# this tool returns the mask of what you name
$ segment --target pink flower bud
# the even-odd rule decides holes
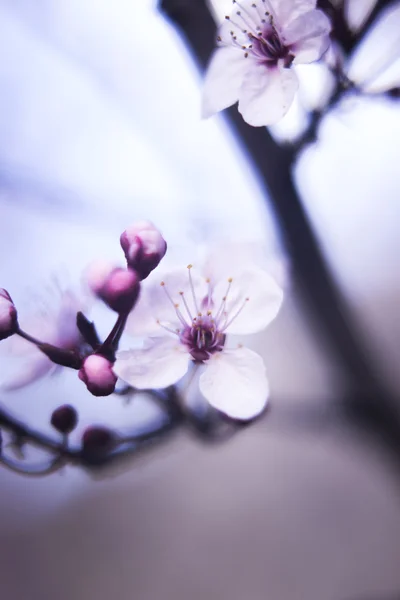
[[[118,313],[131,311],[138,297],[140,289],[140,284],[138,275],[131,269],[120,268],[111,266],[109,263],[99,261],[92,264],[89,268],[86,275],[88,284],[92,291],[112,309]]]
[[[167,247],[166,242],[157,228],[150,221],[140,221],[133,224],[124,231],[119,239],[126,258],[128,266],[136,270],[141,280],[146,278],[157,266],[166,253]]]
[[[95,396],[106,396],[111,394],[114,392],[116,383],[118,378],[114,373],[112,369],[112,363],[103,356],[94,354],[89,356],[85,359],[81,368],[79,371],[79,377],[86,385],[88,390]]]
[[[6,339],[8,337],[12,335],[16,332],[18,324],[17,323],[17,312],[12,300],[10,296],[6,290],[0,287],[0,340]]]

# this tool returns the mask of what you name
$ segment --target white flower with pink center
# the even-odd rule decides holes
[[[234,8],[220,28],[217,40],[220,46],[213,54],[206,74],[203,95],[203,115],[207,117],[230,106],[238,101],[238,109],[247,123],[254,126],[266,126],[278,122],[286,113],[291,105],[298,87],[298,80],[293,65],[313,62],[319,59],[329,46],[330,21],[322,11],[315,8],[317,0],[233,0]]]
[[[200,274],[190,265],[185,269],[176,269],[157,281],[154,276],[147,286],[143,285],[141,297],[131,314],[127,329],[132,335],[142,335],[146,333],[152,336],[143,348],[119,352],[113,371],[122,379],[136,388],[162,388],[174,384],[184,376],[191,363],[203,365],[203,371],[199,378],[200,391],[212,406],[234,418],[245,420],[253,418],[263,411],[268,401],[269,389],[262,358],[254,352],[242,346],[231,348],[227,345],[227,336],[231,334],[249,334],[261,331],[276,317],[282,301],[282,290],[266,272],[258,268],[249,268],[217,281],[211,273]]]

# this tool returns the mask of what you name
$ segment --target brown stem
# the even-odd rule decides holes
[[[80,369],[82,365],[82,358],[75,350],[67,350],[41,341],[20,329],[15,333],[27,341],[33,344],[53,362],[61,366],[72,368],[76,370]]]

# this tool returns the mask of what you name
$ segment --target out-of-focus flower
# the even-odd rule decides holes
[[[94,354],[89,356],[85,359],[81,368],[79,371],[79,377],[86,385],[88,390],[95,396],[108,396],[114,392],[117,378],[113,371],[113,364],[103,356]]]
[[[159,230],[150,221],[140,221],[133,224],[124,231],[119,239],[126,258],[128,266],[136,271],[141,279],[145,279],[158,265],[165,254],[167,249],[167,245]]]
[[[331,26],[328,18],[321,10],[315,9],[317,0],[234,0],[234,11],[226,19],[220,28],[217,40],[220,46],[213,54],[205,78],[203,96],[203,116],[207,117],[239,101],[238,109],[245,121],[254,126],[264,126],[274,124],[284,116],[291,105],[298,87],[298,80],[293,65],[313,62],[319,59],[328,47]]]
[[[200,390],[211,405],[234,418],[248,420],[262,412],[268,400],[269,387],[262,358],[254,352],[244,347],[228,348],[226,344],[226,334],[249,334],[261,331],[275,318],[282,301],[282,291],[271,277],[263,270],[255,267],[241,270],[232,277],[215,278],[212,271],[212,260],[202,276],[195,274],[191,266],[171,272],[160,281],[144,286],[144,293],[132,313],[128,330],[135,335],[136,313],[138,318],[138,326],[143,334],[143,326],[154,336],[142,349],[119,352],[113,371],[122,379],[136,388],[163,388],[175,383],[185,375],[191,361],[206,367],[199,379]],[[220,265],[217,273],[221,274]]]
[[[51,298],[44,299],[45,304],[40,310],[25,321],[24,325],[28,333],[44,342],[66,350],[76,350],[83,347],[84,341],[76,325],[77,312],[87,310],[87,299],[78,295],[70,290],[63,290],[57,285],[52,291]],[[15,335],[5,344],[8,354],[22,357],[22,367],[14,374],[1,382],[1,389],[9,391],[19,389],[56,370],[57,366],[34,345]]]
[[[383,8],[369,29],[367,34],[352,54],[346,66],[346,74],[349,79],[356,84],[357,88],[369,94],[385,92],[400,87],[400,43],[399,39],[400,23],[400,4],[394,2]]]
[[[14,334],[18,326],[17,321],[17,312],[13,302],[8,292],[4,289],[0,287],[0,340],[4,340]]]
[[[99,297],[104,302],[113,310],[119,313],[127,313],[132,309],[138,297],[140,289],[140,284],[138,274],[132,269],[115,267],[109,263],[104,261],[96,261],[87,269],[86,278],[88,284],[93,293]]]

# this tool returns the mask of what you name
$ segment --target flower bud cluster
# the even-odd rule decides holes
[[[113,370],[117,348],[129,314],[137,302],[140,292],[140,283],[159,263],[166,253],[167,245],[160,232],[149,221],[141,221],[133,224],[119,237],[127,262],[127,267],[119,267],[106,262],[97,261],[86,271],[86,280],[91,291],[111,309],[118,314],[118,319],[105,341],[101,342],[93,325],[70,299],[70,294],[63,294],[62,301],[67,300],[67,316],[62,310],[56,311],[57,317],[51,329],[53,333],[51,343],[37,339],[20,329],[17,318],[17,311],[8,292],[0,287],[0,341],[16,334],[37,347],[42,357],[40,368],[32,369],[34,376],[27,379],[27,383],[33,381],[49,370],[43,361],[47,360],[50,365],[66,366],[78,370],[79,377],[85,384],[88,390],[95,396],[107,396],[114,392],[118,377]],[[76,426],[78,417],[74,408],[67,404],[56,409],[51,416],[51,425],[63,435],[68,435]],[[74,326],[77,334],[72,335]]]
[[[159,230],[149,221],[141,221],[133,224],[124,231],[120,237],[120,242],[127,261],[127,268],[116,267],[108,262],[102,261],[97,261],[90,266],[86,274],[87,282],[92,292],[110,308],[119,314],[128,313],[132,310],[138,298],[140,290],[140,282],[147,277],[158,265],[166,253],[167,245]]]

